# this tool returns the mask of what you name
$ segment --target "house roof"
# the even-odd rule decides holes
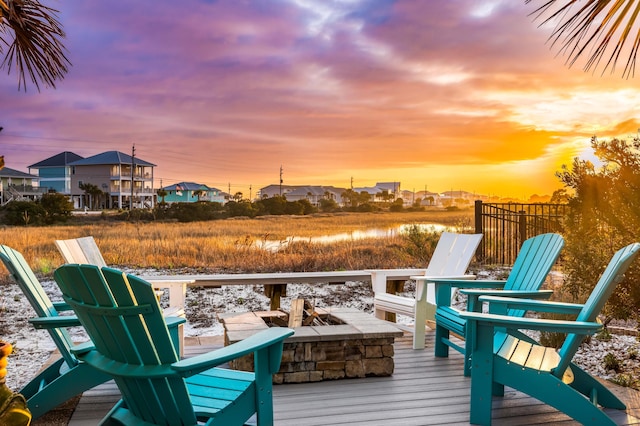
[[[376,183],[376,188],[379,188],[390,191],[395,191],[400,189],[400,182],[380,182]]]
[[[286,185],[272,184],[269,185],[260,189],[260,191],[267,192],[267,191],[278,190],[282,187],[283,192],[285,191],[289,191],[293,190],[299,186]]]
[[[130,155],[117,151],[108,151],[70,163],[69,165],[75,166],[96,165],[128,164],[132,164],[132,158]],[[145,166],[156,166],[156,165],[143,160],[135,156],[135,164]]]
[[[302,196],[304,197],[310,194],[313,196],[324,196],[325,192],[328,192],[336,194],[340,194],[346,190],[343,188],[338,188],[331,186],[318,186],[310,185],[308,186],[298,186],[293,190],[287,193],[287,196]]]
[[[380,193],[384,190],[387,190],[382,188],[375,186],[377,187],[355,187],[354,186],[353,191],[359,194],[359,193],[366,192],[374,195]]]
[[[0,169],[0,177],[13,178],[24,178],[36,179],[40,178],[36,175],[34,175],[6,167]]]
[[[58,154],[36,163],[32,165],[28,166],[28,168],[37,168],[56,167],[65,166],[73,162],[83,159],[84,157],[78,155],[72,152],[68,151],[63,152]]]
[[[310,192],[314,195],[323,195],[327,191],[337,193],[342,193],[347,189],[330,186],[306,185],[282,185],[283,193],[295,195],[299,195],[301,194],[306,195]],[[276,184],[272,184],[267,186],[260,189],[261,192],[268,192],[274,190],[279,190],[280,185]]]
[[[205,190],[216,190],[213,188],[211,188],[206,185],[193,182],[181,182],[175,184],[163,187],[162,189],[169,191],[177,191],[184,190],[188,191]]]

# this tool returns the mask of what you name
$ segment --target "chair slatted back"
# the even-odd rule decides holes
[[[617,285],[623,278],[625,272],[637,256],[640,250],[640,243],[633,243],[617,251],[610,261],[584,305],[581,311],[576,318],[576,321],[582,321],[593,322],[602,310],[609,298],[615,290]],[[560,372],[564,372],[582,343],[582,337],[575,334],[569,334],[559,352],[561,359],[560,363],[554,371],[554,375],[560,376]]]
[[[12,277],[18,285],[39,318],[55,317],[59,316],[58,312],[37,278],[21,253],[5,245],[0,245],[0,257]],[[78,359],[69,351],[73,344],[72,339],[65,328],[48,328],[47,330],[68,366],[72,367],[78,364]]]
[[[465,274],[480,242],[482,238],[482,234],[461,234],[446,232],[442,232],[440,238],[428,265],[425,275],[433,277],[445,276],[454,277],[461,276]],[[426,299],[430,304],[435,304],[435,286],[430,285],[426,287]]]
[[[101,269],[94,265],[66,264],[57,269],[54,274],[65,299],[74,309],[93,341],[98,352],[108,360],[114,362],[114,369],[109,371],[122,391],[123,399],[131,411],[142,419],[158,425],[195,424],[196,419],[184,379],[171,370],[170,365],[178,359],[154,292],[150,284],[138,278],[107,267]],[[132,373],[130,369],[137,367],[141,370],[139,375]],[[120,364],[127,368],[116,368]]]
[[[465,273],[482,237],[482,234],[459,234],[447,232],[442,232],[440,238],[428,265],[425,275],[430,276],[459,276]]]
[[[504,286],[504,290],[535,291],[540,289],[554,264],[557,260],[564,245],[564,240],[561,235],[553,233],[539,234],[524,241]],[[508,315],[519,317],[524,315],[526,311],[512,309],[508,311]]]
[[[100,267],[107,266],[105,261],[95,241],[95,239],[91,236],[73,239],[61,240],[55,240],[56,246],[63,257],[66,263],[87,264],[92,264]]]

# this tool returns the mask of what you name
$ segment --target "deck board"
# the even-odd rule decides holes
[[[398,339],[395,344],[395,371],[392,377],[374,377],[310,383],[278,385],[274,386],[274,417],[276,426],[315,426],[338,425],[360,426],[383,425],[388,426],[467,425],[469,417],[470,380],[462,375],[463,365],[462,355],[452,352],[449,358],[434,358],[433,353],[433,332],[428,329],[425,350],[413,350],[410,334]],[[504,398],[493,398],[493,425],[528,425],[543,424],[578,425],[568,417],[551,407],[521,393],[507,388]],[[117,388],[111,381],[84,393],[69,423],[70,426],[82,426],[95,425],[120,397]],[[622,389],[629,409],[625,412],[614,410],[606,410],[618,425],[640,425],[640,420],[632,415],[640,413],[640,393]],[[186,346],[185,351],[187,356],[193,356],[216,348],[212,346]]]

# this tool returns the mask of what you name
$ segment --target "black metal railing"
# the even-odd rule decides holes
[[[513,263],[524,240],[537,235],[550,232],[562,233],[562,223],[568,207],[564,204],[544,204],[540,203],[532,204],[510,203],[484,203],[480,201],[475,201],[475,227],[476,233],[483,233],[483,238],[477,253],[476,258],[480,263],[509,265]]]

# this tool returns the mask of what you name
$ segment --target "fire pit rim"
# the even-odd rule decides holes
[[[397,337],[403,336],[403,331],[386,321],[381,320],[372,315],[353,308],[330,307],[325,309],[345,324],[340,325],[306,326],[296,327],[294,335],[287,338],[284,342],[305,342],[339,340],[366,339]],[[244,312],[240,313],[222,313],[217,315],[225,330],[228,344],[242,340],[268,327],[261,317],[254,312]]]

